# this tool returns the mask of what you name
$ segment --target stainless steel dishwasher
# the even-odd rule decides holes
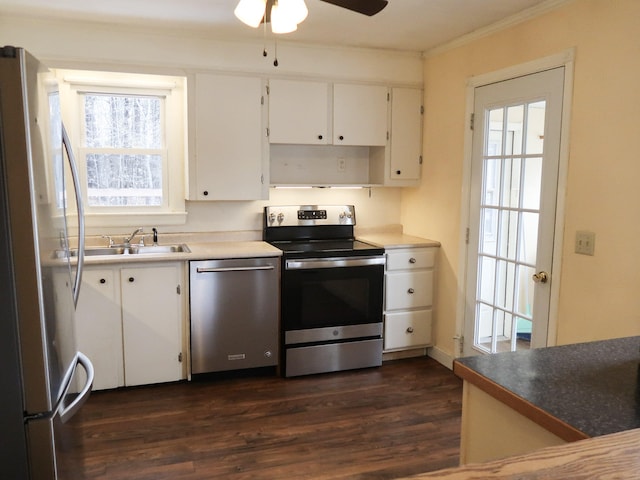
[[[190,262],[190,311],[191,373],[195,374],[261,367],[274,366],[278,364],[280,288],[280,257],[195,261]]]

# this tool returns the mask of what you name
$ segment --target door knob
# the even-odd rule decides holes
[[[537,273],[532,275],[533,281],[536,283],[547,283],[549,276],[547,272],[541,271]]]

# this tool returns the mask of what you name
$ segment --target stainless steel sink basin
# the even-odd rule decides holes
[[[125,253],[126,249],[121,247],[87,247],[84,251],[85,256],[113,255],[120,255]],[[71,251],[71,256],[78,256],[78,250],[76,249]]]
[[[183,244],[176,244],[172,245],[163,245],[141,246],[130,246],[130,254],[156,254],[179,253],[190,253],[190,250],[187,245]]]
[[[171,245],[165,245],[143,246],[135,245],[128,247],[115,246],[113,247],[89,247],[85,248],[84,253],[86,257],[97,256],[130,255],[149,254],[188,253],[191,252],[186,244],[173,244]],[[64,250],[59,250],[54,253],[54,258],[64,258]],[[78,253],[78,249],[72,249],[70,252],[71,257],[77,257]]]

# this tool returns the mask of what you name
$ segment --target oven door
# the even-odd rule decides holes
[[[283,275],[282,296],[282,322],[284,331],[319,329],[338,326],[351,326],[381,323],[383,311],[384,256],[361,256],[354,257],[285,259],[285,271]]]

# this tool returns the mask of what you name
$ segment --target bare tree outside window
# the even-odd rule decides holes
[[[84,97],[84,146],[86,151],[87,199],[90,206],[120,207],[131,206],[159,206],[163,203],[162,176],[164,144],[164,128],[162,118],[163,98],[152,96],[120,95],[86,93]]]

